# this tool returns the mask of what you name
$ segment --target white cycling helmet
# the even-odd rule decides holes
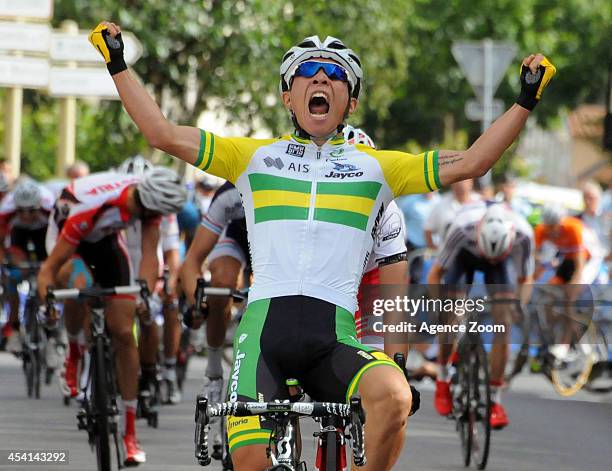
[[[554,203],[552,204],[548,204],[543,207],[541,214],[541,223],[548,225],[555,225],[559,224],[562,218],[566,216],[566,211],[564,207],[559,204]]]
[[[299,64],[313,58],[324,58],[333,60],[345,68],[348,74],[351,96],[358,99],[360,94],[363,75],[359,58],[353,51],[345,46],[339,39],[329,36],[322,42],[318,36],[311,36],[306,38],[301,42],[287,51],[282,60],[280,68],[280,84],[279,88],[281,93],[290,89],[290,82]]]
[[[14,191],[13,197],[15,205],[18,209],[36,209],[40,208],[42,199],[42,193],[39,185],[35,182],[29,179],[21,182],[17,185]]]
[[[133,175],[141,176],[155,167],[151,162],[139,154],[129,158],[122,162],[118,168],[118,172],[122,173],[135,174]]]
[[[512,249],[515,237],[515,229],[509,213],[501,204],[496,204],[488,208],[479,225],[477,231],[477,244],[480,251],[487,259],[498,260],[508,255]]]
[[[143,206],[148,209],[164,215],[176,213],[181,211],[187,199],[187,190],[181,182],[179,177],[174,171],[164,167],[154,167],[143,175],[137,186],[138,193]]]
[[[344,138],[347,142],[347,143],[352,145],[357,144],[363,144],[375,149],[376,147],[373,141],[364,131],[359,128],[356,128],[350,125],[346,125],[343,129]]]

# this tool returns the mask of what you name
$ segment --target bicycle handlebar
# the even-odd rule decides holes
[[[216,404],[206,405],[206,415],[209,417],[221,417],[230,415],[237,417],[283,413],[292,414],[301,416],[320,417],[334,416],[341,417],[349,417],[351,414],[351,408],[349,404],[334,403],[326,402],[262,402],[226,402]],[[202,398],[198,396],[198,405]]]
[[[233,416],[237,417],[271,415],[286,415],[318,417],[327,417],[334,416],[349,419],[353,457],[357,466],[363,466],[366,462],[364,436],[365,413],[361,405],[361,398],[357,396],[352,396],[349,404],[322,402],[290,402],[286,400],[282,402],[227,402],[208,405],[208,399],[202,394],[197,395],[195,419],[196,426],[194,439],[196,447],[195,456],[199,464],[203,466],[209,465],[211,460],[208,449],[208,429],[211,417]]]
[[[47,300],[51,302],[56,301],[71,299],[98,298],[115,295],[121,295],[146,294],[143,290],[143,286],[139,285],[127,285],[125,286],[118,286],[110,288],[102,288],[96,287],[80,289],[73,288],[63,289],[48,289],[47,294]]]

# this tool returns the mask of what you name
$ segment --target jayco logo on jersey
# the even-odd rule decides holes
[[[303,156],[305,152],[305,146],[297,144],[289,144],[286,153],[293,156],[299,157],[303,157]]]
[[[279,158],[274,159],[268,156],[263,159],[263,160],[266,165],[268,168],[273,167],[274,167],[280,170],[283,169],[284,165],[283,161]]]
[[[326,175],[323,177],[344,179],[346,178],[359,177],[363,176],[363,172],[358,170],[360,168],[352,164],[342,164],[337,162],[333,162],[334,168]]]
[[[309,167],[310,164],[304,163],[290,163],[288,167],[288,170],[300,173],[309,173],[310,168]]]
[[[236,402],[238,396],[237,392],[239,375],[240,372],[241,362],[246,356],[246,354],[241,352],[237,348],[236,355],[231,378],[230,389],[230,402]]]

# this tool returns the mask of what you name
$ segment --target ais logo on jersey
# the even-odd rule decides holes
[[[287,150],[286,149],[286,154],[298,157],[303,157],[305,150],[305,146],[297,144],[289,144]]]
[[[325,177],[332,178],[337,178],[342,179],[355,177],[359,177],[363,176],[363,172],[358,170],[360,168],[352,164],[344,164],[333,161],[334,169],[329,172]]]

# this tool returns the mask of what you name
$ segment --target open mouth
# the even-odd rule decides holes
[[[309,111],[313,116],[322,117],[326,116],[330,109],[329,100],[327,96],[323,93],[317,92],[310,98],[308,105]]]

